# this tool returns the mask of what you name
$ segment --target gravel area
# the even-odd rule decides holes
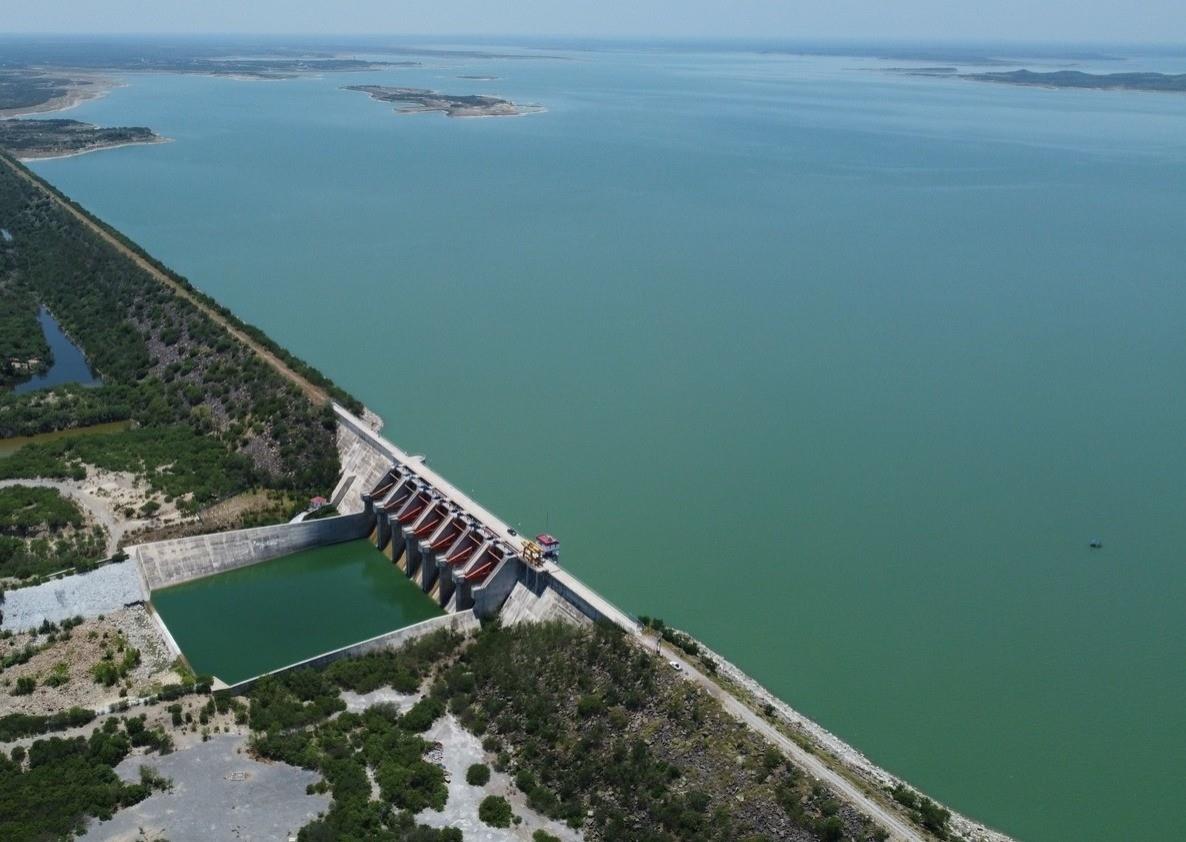
[[[135,561],[128,560],[107,565],[86,573],[71,575],[35,586],[6,591],[0,608],[3,612],[2,630],[18,631],[36,628],[46,619],[56,623],[74,616],[92,617],[113,612],[131,604],[146,601],[148,597]]]
[[[422,693],[406,694],[400,693],[390,688],[380,688],[368,693],[361,694],[347,690],[341,692],[341,697],[346,704],[349,712],[360,713],[368,708],[377,704],[391,704],[397,707],[400,713],[405,713],[422,697]]]
[[[466,842],[530,842],[533,833],[540,828],[567,842],[577,842],[583,837],[563,824],[550,820],[526,806],[524,795],[515,788],[507,775],[491,770],[491,780],[483,787],[470,786],[464,779],[469,766],[476,763],[491,765],[493,761],[483,750],[479,739],[463,727],[450,713],[440,718],[423,736],[426,740],[439,742],[442,747],[439,761],[446,771],[448,779],[448,799],[443,813],[427,809],[416,815],[417,822],[437,828],[450,827],[461,829]],[[502,795],[511,803],[515,815],[522,818],[522,823],[505,829],[490,827],[478,818],[479,803],[488,795]]]
[[[0,642],[0,656],[22,649],[28,644],[40,649],[28,662],[7,668],[0,679],[0,715],[16,712],[46,714],[77,706],[92,709],[99,709],[120,701],[121,683],[107,688],[93,681],[91,669],[101,660],[104,650],[112,646],[120,635],[141,653],[140,664],[129,672],[126,679],[131,685],[125,698],[134,699],[158,685],[175,682],[179,679],[172,669],[173,656],[166,645],[154,620],[142,605],[109,613],[102,620],[92,619],[71,630],[68,638],[48,642],[48,635],[19,634]],[[14,696],[9,691],[19,677],[34,677],[38,686],[30,695]],[[57,687],[47,686],[45,681],[61,664],[69,679]]]
[[[329,807],[330,795],[306,795],[306,787],[320,779],[320,774],[281,763],[262,763],[251,758],[247,752],[245,736],[220,734],[166,756],[128,757],[115,768],[123,780],[139,781],[139,767],[146,764],[174,782],[170,792],[155,793],[140,803],[116,813],[109,822],[92,821],[82,839],[115,842],[166,838],[172,842],[209,842],[215,840],[284,840],[295,837],[299,829]]]

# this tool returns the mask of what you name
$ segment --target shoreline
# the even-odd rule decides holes
[[[26,108],[0,109],[0,119],[16,119],[71,110],[89,101],[104,98],[114,89],[126,87],[126,84],[110,77],[84,74],[76,74],[72,82],[87,81],[88,85],[73,85],[61,96],[52,98],[41,104]]]
[[[862,781],[880,790],[901,785],[927,797],[931,797],[927,792],[914,786],[907,780],[888,771],[871,760],[861,751],[794,708],[720,654],[689,634],[700,648],[702,656],[707,656],[716,662],[718,673],[750,695],[758,704],[770,704],[780,720],[792,729],[805,736],[810,743],[824,750],[844,769]],[[977,842],[1017,842],[1014,838],[966,816],[937,799],[932,799],[950,811],[951,830],[965,840]],[[723,691],[732,695],[744,704],[746,700],[744,696],[722,685]]]
[[[898,783],[909,784],[874,763],[858,750],[799,712],[716,652],[701,644],[703,651],[716,660],[722,673],[760,701],[772,704],[784,722],[807,735],[811,740],[833,755],[842,766],[868,782],[883,786]],[[153,145],[172,141],[172,138],[159,137],[153,140],[137,141],[87,148],[63,154],[35,155],[19,158],[23,162],[31,162],[62,159],[125,146]],[[952,810],[952,824],[961,834],[974,833],[980,836],[968,836],[998,842],[1011,842],[1011,838],[964,817]],[[453,115],[443,111],[443,116],[460,119],[477,119],[487,117],[519,117],[546,112],[547,108],[539,107],[513,114],[483,114]],[[86,101],[106,95],[110,88],[90,96],[80,96],[59,108],[28,112],[44,114],[74,108]],[[287,81],[283,79],[238,78],[209,74],[213,78],[230,78],[236,81]],[[426,109],[421,111],[396,111],[401,114],[431,113],[440,109]],[[745,696],[736,693],[738,700],[745,702]]]
[[[155,139],[142,141],[131,141],[108,145],[95,146],[62,154],[32,155],[17,156],[17,160],[23,163],[28,163],[66,159],[97,152],[127,147],[165,144],[173,142],[173,138],[159,136]]]
[[[446,113],[443,115],[451,119],[476,119],[499,118],[516,118],[530,116],[536,114],[547,113],[548,109],[543,106],[521,106],[519,112],[512,114],[466,114],[454,115]],[[399,112],[412,114],[417,113],[431,113],[429,112]]]

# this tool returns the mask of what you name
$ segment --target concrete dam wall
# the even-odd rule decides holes
[[[245,693],[265,676],[278,676],[298,669],[323,667],[338,660],[378,651],[398,649],[417,639],[441,630],[449,630],[464,636],[477,631],[481,625],[471,610],[459,613],[443,615],[344,647],[317,655],[307,659],[231,685],[229,689],[236,694]]]
[[[636,629],[635,621],[560,567],[554,558],[540,557],[541,550],[428,466],[421,457],[410,456],[339,405],[334,407],[339,421],[339,445],[344,471],[333,496],[339,511],[351,512],[337,517],[163,541],[127,548],[149,592],[313,548],[368,537],[392,562],[396,570],[414,581],[449,614],[472,611],[478,619],[496,616],[518,585],[538,600],[549,590],[590,620],[606,620],[628,630]]]
[[[361,495],[362,507],[374,513],[373,543],[408,577],[418,582],[447,612],[471,610],[480,618],[495,617],[519,583],[538,598],[549,589],[591,620],[606,620],[630,631],[638,629],[635,621],[560,567],[554,559],[541,557],[537,547],[426,464],[423,458],[409,455],[342,407],[335,405],[344,462],[357,480],[347,490],[341,482],[334,495],[339,507],[348,505],[351,495]]]
[[[365,510],[358,513],[291,524],[284,524],[156,542],[128,547],[127,552],[140,568],[146,589],[152,591],[272,559],[314,547],[344,542],[367,537],[372,530],[373,514]]]

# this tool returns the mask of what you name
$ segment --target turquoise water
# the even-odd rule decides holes
[[[49,311],[43,308],[39,312],[38,317],[41,327],[53,354],[53,363],[47,371],[15,386],[12,392],[21,393],[71,383],[91,385],[99,382],[81,351],[62,330],[60,326]]]
[[[442,614],[440,608],[368,541],[354,541],[301,552],[154,592],[151,600],[184,654],[197,673],[213,675],[230,684]]]
[[[1186,837],[1186,781],[1178,771],[1186,703],[1186,491],[1186,297],[1181,213],[1186,192],[1186,97],[1019,88],[885,74],[865,59],[625,52],[572,52],[570,61],[431,63],[422,69],[278,82],[145,75],[69,116],[101,123],[147,124],[175,141],[35,164],[37,171],[363,399],[387,420],[387,432],[524,531],[548,529],[562,538],[564,563],[617,604],[686,627],[800,709],[939,799],[1028,840]],[[405,117],[339,85],[381,83],[505,95],[549,110],[519,119],[451,120],[435,115]],[[497,74],[493,83],[458,80],[456,74]]]

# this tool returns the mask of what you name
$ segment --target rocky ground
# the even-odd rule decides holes
[[[476,842],[528,842],[535,831],[541,829],[566,842],[577,842],[583,837],[563,824],[549,819],[527,806],[525,795],[515,787],[509,776],[494,769],[494,757],[483,751],[480,739],[460,725],[454,716],[448,714],[436,722],[424,735],[425,739],[438,743],[442,748],[428,757],[445,769],[448,783],[448,799],[443,812],[423,811],[416,816],[417,822],[434,827],[453,827],[463,830],[464,840]],[[522,821],[505,829],[488,826],[477,817],[480,802],[488,795],[502,796],[510,802],[514,814]],[[491,778],[483,787],[467,784],[465,777],[468,767],[483,762],[491,768]]]
[[[92,571],[65,576],[36,585],[5,592],[0,627],[7,631],[24,632],[40,627],[43,621],[58,623],[76,616],[91,618],[103,614],[111,614],[148,598],[136,561],[126,560],[104,565]]]
[[[92,821],[82,839],[116,842],[167,839],[173,842],[205,842],[218,839],[259,840],[293,839],[299,828],[329,807],[329,795],[307,793],[307,787],[318,780],[319,774],[284,764],[260,762],[249,755],[244,735],[223,733],[162,757],[129,756],[115,768],[118,775],[126,781],[138,781],[140,767],[146,765],[173,782],[170,791],[153,793],[148,799],[117,813],[109,822]]]
[[[147,729],[161,728],[173,739],[173,752],[162,755],[137,749],[115,768],[122,779],[136,781],[143,765],[172,780],[173,787],[119,812],[108,822],[91,821],[83,838],[97,840],[171,840],[175,842],[205,842],[210,839],[288,839],[329,805],[329,796],[307,793],[320,775],[281,763],[261,761],[250,751],[247,717],[232,709],[220,715],[213,710],[206,695],[190,695],[175,701],[132,706],[127,712],[102,715],[87,725],[53,734],[62,737],[87,736],[111,716],[144,716]],[[444,811],[424,810],[416,816],[417,822],[436,827],[457,827],[474,842],[530,842],[535,831],[542,828],[565,842],[580,842],[580,834],[533,811],[508,776],[493,769],[495,758],[483,750],[481,741],[446,714],[423,736],[438,747],[426,756],[446,771],[449,795]],[[115,700],[90,681],[88,669],[101,655],[102,634],[121,632],[148,650],[151,621],[142,609],[129,609],[121,615],[89,622],[72,630],[69,639],[52,645],[25,665],[25,675],[60,657],[70,657],[72,680],[54,695],[19,697],[0,696],[0,716],[17,710],[44,713],[77,705],[94,708]],[[407,711],[423,694],[401,694],[386,687],[368,694],[342,693],[349,710],[358,712],[374,704],[394,704]],[[520,821],[505,829],[489,827],[478,818],[478,805],[488,794],[506,797]],[[132,676],[135,689],[178,679],[147,655]],[[492,766],[491,779],[481,787],[465,782],[466,769],[477,762]],[[0,642],[2,654],[28,643],[35,636],[23,635]],[[0,745],[3,752],[44,737],[29,737]],[[15,677],[18,667],[3,675]],[[77,671],[85,680],[72,678]]]
[[[171,519],[157,519],[124,536],[124,545],[140,544],[283,522],[289,519],[292,509],[299,499],[287,493],[273,490],[253,490],[238,494],[213,504],[201,510],[194,517]]]
[[[0,676],[0,716],[16,712],[32,714],[49,714],[76,706],[95,709],[126,699],[134,699],[163,685],[180,681],[173,669],[173,659],[155,622],[142,605],[114,611],[100,619],[87,620],[66,632],[51,634],[25,633],[15,634],[0,641],[0,659],[31,646],[38,650],[27,662],[8,667]],[[91,670],[103,657],[105,650],[114,650],[121,640],[140,651],[140,663],[128,673],[124,682],[106,688],[94,680]],[[33,677],[37,682],[36,689],[29,695],[11,695],[20,677]],[[64,673],[68,679],[58,686],[47,686],[45,680],[56,673]]]

